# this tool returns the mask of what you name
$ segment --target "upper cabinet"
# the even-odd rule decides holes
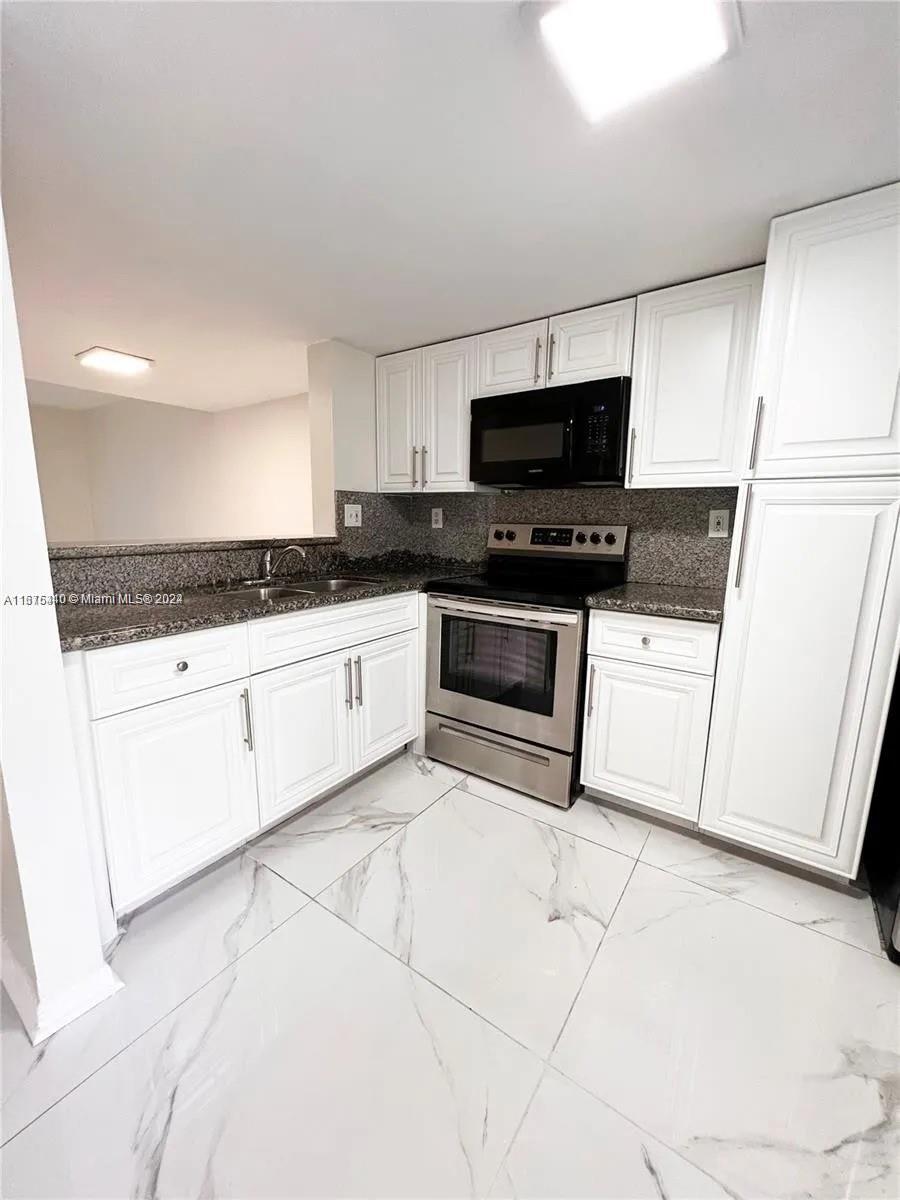
[[[900,184],[895,184],[779,218],[772,222],[768,251],[755,395],[759,397],[751,470],[755,477],[862,475],[896,472],[900,466],[900,397],[898,391],[900,356]]]
[[[475,385],[476,361],[476,338],[467,338],[383,357],[377,360],[376,377],[378,486],[381,492],[457,491],[473,489],[468,479],[469,445],[469,408]]]
[[[457,491],[472,488],[469,478],[470,403],[475,387],[476,363],[476,338],[464,338],[438,345],[426,347],[423,351],[422,465],[421,480],[425,491]]]
[[[632,431],[628,483],[631,487],[684,487],[727,486],[738,484],[745,461],[748,420],[751,403],[750,383],[763,281],[764,268],[756,267],[644,294],[637,301],[631,410]]]
[[[376,366],[376,408],[378,485],[381,492],[415,490],[420,478],[418,467],[419,433],[421,424],[422,350],[413,350],[378,358]]]
[[[636,301],[632,298],[550,318],[547,369],[547,386],[556,386],[596,379],[623,376],[631,374],[632,350]]]
[[[478,396],[522,391],[544,387],[546,383],[546,371],[548,335],[548,320],[542,319],[480,335],[477,339],[478,371],[477,390]]]

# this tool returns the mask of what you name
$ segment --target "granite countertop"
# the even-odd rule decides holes
[[[150,639],[314,608],[423,589],[433,579],[478,572],[480,564],[441,559],[417,559],[410,556],[390,556],[389,560],[348,560],[329,572],[330,577],[363,577],[368,581],[342,593],[299,594],[269,601],[225,594],[221,585],[191,590],[160,589],[162,594],[181,595],[181,602],[159,603],[79,603],[58,605],[56,611],[62,651],[84,650]],[[287,586],[303,586],[303,575],[277,581]],[[322,571],[305,575],[307,579],[325,577]]]
[[[589,608],[664,617],[680,618],[710,622],[722,622],[725,593],[724,589],[634,582],[589,595],[586,602]]]

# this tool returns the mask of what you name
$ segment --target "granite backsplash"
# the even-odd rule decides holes
[[[725,585],[731,539],[708,539],[708,513],[711,508],[729,509],[732,527],[737,492],[736,488],[640,490],[610,489],[532,490],[509,493],[437,494],[416,496],[342,492],[336,493],[337,539],[302,539],[307,553],[303,573],[325,573],[346,567],[347,561],[401,553],[405,561],[436,558],[476,563],[484,557],[487,527],[491,522],[627,524],[631,530],[627,572],[628,581],[718,587]],[[205,546],[194,544],[189,548],[147,546],[116,553],[88,549],[82,557],[70,547],[58,554],[51,550],[51,569],[56,592],[150,591],[161,588],[182,589],[258,575],[263,542],[233,543]],[[361,528],[343,527],[343,504],[360,503],[364,514]],[[431,508],[443,509],[443,529],[431,528]],[[298,565],[294,559],[289,568],[292,573]]]

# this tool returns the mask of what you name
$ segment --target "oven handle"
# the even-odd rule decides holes
[[[581,619],[580,613],[555,610],[533,610],[541,615],[533,615],[527,610],[506,609],[499,607],[456,602],[449,600],[431,598],[429,602],[430,607],[442,611],[447,611],[468,616],[475,619],[485,618],[542,628],[557,628],[565,626],[577,626]]]

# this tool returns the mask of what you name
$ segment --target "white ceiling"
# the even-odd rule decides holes
[[[533,8],[512,3],[6,3],[3,7],[4,194],[27,375],[72,386],[122,392],[123,381],[87,373],[72,356],[95,342],[156,359],[155,369],[127,392],[144,398],[216,408],[304,391],[307,343],[332,336],[377,353],[488,328],[762,260],[770,216],[900,177],[898,70],[900,5],[893,3],[744,3],[744,45],[737,56],[595,127],[585,122],[537,41]]]

